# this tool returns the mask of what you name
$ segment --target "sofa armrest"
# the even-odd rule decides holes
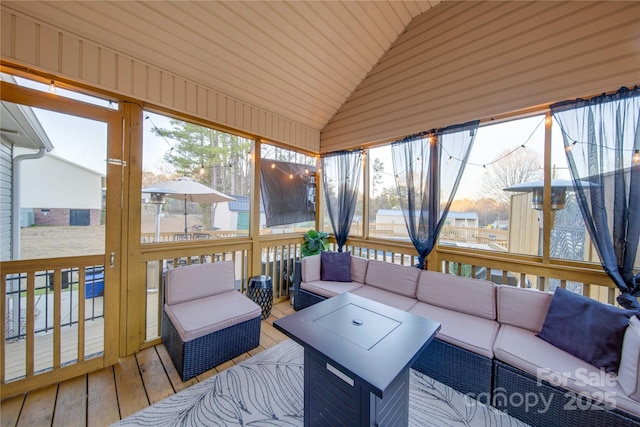
[[[302,281],[308,282],[312,282],[317,280],[321,280],[321,254],[316,254],[318,255],[313,255],[304,257],[300,260],[302,267],[301,273]]]

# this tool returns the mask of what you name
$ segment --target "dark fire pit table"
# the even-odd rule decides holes
[[[321,302],[274,322],[274,326],[304,347],[304,426],[408,426],[409,370],[411,365],[431,341],[440,327],[438,323],[350,293],[344,293]]]

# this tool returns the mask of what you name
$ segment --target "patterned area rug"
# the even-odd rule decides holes
[[[259,354],[200,383],[194,385],[114,424],[115,426],[303,426],[303,348],[291,340],[287,340]],[[491,407],[471,399],[456,391],[416,371],[411,370],[410,381],[409,425],[417,427],[432,426],[527,426],[523,423]]]

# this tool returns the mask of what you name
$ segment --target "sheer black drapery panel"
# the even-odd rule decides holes
[[[326,206],[339,251],[341,253],[347,240],[355,211],[362,170],[362,150],[331,152],[322,156],[321,163]]]
[[[479,121],[463,124],[410,136],[392,143],[392,150],[394,173],[396,180],[396,187],[409,236],[417,251],[419,258],[419,267],[424,268],[425,260],[435,245],[439,234],[456,192],[474,140]]]
[[[551,106],[552,115],[561,127],[565,149],[574,187],[582,214],[594,245],[599,255],[603,268],[621,292],[617,299],[621,306],[629,309],[640,310],[637,298],[640,294],[640,272],[634,271],[640,235],[640,90],[637,86],[633,89],[621,88],[616,94],[599,96],[588,100],[565,101]]]

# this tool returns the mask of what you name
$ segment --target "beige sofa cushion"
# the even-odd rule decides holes
[[[301,276],[302,282],[312,282],[321,280],[321,257],[318,253],[318,255],[314,255],[301,258]]]
[[[358,257],[351,255],[351,273],[352,281],[357,282],[361,284],[365,284],[366,273],[368,265],[368,260],[364,258]]]
[[[193,265],[171,269],[167,271],[165,276],[166,290],[166,303],[170,305],[183,303],[187,301],[196,300],[221,293],[230,291],[235,289],[235,280],[234,263],[230,261],[219,262]]]
[[[416,298],[416,293],[417,281],[421,270],[417,268],[409,266],[405,266],[377,260],[369,260],[367,268],[365,284],[396,293],[411,298]]]
[[[618,378],[622,388],[630,398],[640,402],[640,319],[637,317],[632,317],[629,325],[625,333],[623,344],[621,361],[618,373]]]
[[[615,374],[607,373],[576,357],[550,344],[535,336],[536,332],[530,330],[509,325],[502,325],[499,331],[494,344],[494,352],[495,358],[544,380],[577,393],[592,397],[595,401],[604,403],[608,407],[614,406],[640,416],[640,403],[629,398],[620,385]]]
[[[509,285],[497,285],[496,289],[497,301],[497,319],[499,323],[521,327],[538,333],[542,329],[553,295],[553,294],[532,289],[517,288]]]
[[[494,320],[486,319],[420,302],[418,302],[408,312],[442,323],[436,338],[488,358],[493,358],[493,347],[494,341],[499,329],[499,324]]]
[[[301,288],[312,293],[329,298],[345,292],[353,291],[365,285],[361,283],[355,282],[344,282],[324,281],[318,280],[320,281],[308,282],[301,282]]]
[[[489,281],[463,277],[426,270],[421,270],[417,287],[417,299],[429,304],[492,320],[496,320],[496,305],[495,284]]]
[[[364,285],[351,292],[352,293],[396,308],[402,310],[407,311],[418,302],[416,299],[393,292],[372,286]]]
[[[183,341],[186,342],[261,316],[261,307],[239,292],[233,290],[216,295],[172,305],[165,304],[165,311]]]

